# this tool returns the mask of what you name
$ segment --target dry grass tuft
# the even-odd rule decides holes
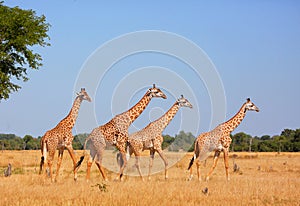
[[[228,183],[225,178],[224,164],[221,158],[209,182],[198,182],[195,177],[192,181],[187,181],[188,173],[186,169],[193,153],[165,153],[172,166],[169,170],[169,180],[164,180],[163,172],[157,172],[152,176],[151,180],[143,182],[137,177],[127,175],[123,182],[103,182],[95,165],[92,166],[91,180],[88,184],[85,180],[86,161],[79,170],[78,182],[74,182],[71,170],[73,164],[67,152],[64,156],[61,173],[57,183],[51,183],[49,179],[38,175],[40,156],[40,151],[1,151],[0,173],[0,205],[107,205],[300,205],[300,153],[237,153],[231,154],[230,174],[232,178]],[[108,151],[106,159],[111,168],[117,168],[114,154]],[[202,178],[207,173],[213,160],[209,158],[205,167],[201,165]],[[8,163],[12,163],[12,176],[4,177],[3,172]],[[155,158],[154,168],[158,171],[164,166],[157,154]],[[148,157],[145,153],[145,159],[142,163],[143,174],[147,175],[148,165]],[[134,163],[134,157],[129,162],[126,174],[134,173],[136,169],[132,167]],[[233,173],[233,154],[235,162],[240,168],[238,173]],[[114,178],[116,174],[108,170],[110,181]],[[77,156],[80,157],[81,151],[77,151]]]

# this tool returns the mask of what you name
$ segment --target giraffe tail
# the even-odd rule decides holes
[[[42,173],[44,164],[46,159],[47,151],[47,146],[44,140],[44,138],[42,138],[40,144],[41,142],[41,152],[42,154],[40,163],[40,167],[39,174],[40,174]]]
[[[194,146],[195,147],[194,150],[194,154],[190,161],[188,168],[189,171],[192,166],[194,162],[194,161],[197,157],[198,155],[199,157],[198,143],[197,139]]]
[[[78,169],[83,161],[86,154],[86,150],[87,142],[91,139],[88,137],[85,141],[83,150],[83,154],[80,158],[78,162],[76,164],[75,169]]]
[[[196,154],[193,154],[195,155],[191,158],[188,168],[188,171],[192,166],[193,165],[195,158],[196,160]]]

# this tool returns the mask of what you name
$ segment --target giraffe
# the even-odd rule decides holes
[[[219,125],[211,131],[200,134],[195,141],[194,154],[193,158],[191,160],[189,165],[188,170],[190,170],[190,175],[189,180],[193,179],[192,178],[192,165],[195,159],[199,160],[196,162],[197,170],[198,180],[201,181],[200,171],[199,166],[200,168],[200,161],[206,160],[210,152],[214,150],[213,164],[209,172],[206,177],[206,181],[208,181],[211,174],[216,166],[220,153],[223,152],[224,156],[224,160],[226,175],[227,180],[229,180],[229,176],[228,171],[229,166],[228,159],[229,149],[232,139],[230,138],[230,134],[241,122],[245,116],[247,111],[254,111],[259,112],[259,109],[251,101],[249,97],[247,100],[241,107],[237,114],[227,121]]]
[[[185,98],[181,94],[181,97],[175,101],[175,102],[172,106],[166,113],[156,120],[147,125],[145,128],[130,135],[128,139],[128,147],[127,151],[131,157],[134,152],[136,161],[135,165],[137,169],[142,180],[144,181],[143,177],[141,173],[140,166],[139,162],[142,151],[146,150],[150,150],[150,157],[149,166],[148,179],[150,179],[151,171],[155,152],[157,152],[160,156],[164,162],[165,168],[165,179],[169,178],[168,177],[167,170],[168,163],[167,159],[164,154],[161,146],[163,141],[162,132],[172,120],[178,111],[180,107],[187,107],[192,108],[192,104]]]
[[[106,143],[113,145],[120,151],[122,157],[121,157],[124,163],[120,169],[118,176],[115,178],[122,180],[123,172],[124,168],[126,165],[126,146],[128,138],[128,129],[130,125],[134,122],[143,111],[150,102],[152,98],[156,97],[166,99],[166,95],[158,88],[157,89],[153,83],[153,87],[148,89],[147,91],[141,99],[141,100],[128,110],[122,113],[117,115],[105,124],[93,129],[89,136],[87,138],[84,144],[84,152],[89,141],[90,143],[90,150],[89,159],[87,163],[87,170],[86,179],[89,180],[90,178],[90,171],[92,164],[94,160],[104,180],[108,181],[102,165],[103,154],[106,147]],[[85,155],[85,151],[77,164],[77,169],[81,164]]]
[[[41,142],[41,151],[42,155],[40,165],[40,169],[39,173],[41,174],[43,170],[44,163],[47,158],[47,152],[49,156],[47,161],[49,169],[50,176],[52,182],[57,180],[57,178],[61,164],[63,153],[65,148],[67,149],[72,159],[74,167],[73,169],[74,175],[74,180],[78,179],[77,178],[76,162],[74,152],[72,146],[73,137],[72,132],[72,128],[74,127],[78,114],[80,106],[83,100],[87,100],[87,101],[91,102],[91,99],[87,93],[83,87],[75,99],[72,107],[68,115],[62,120],[52,129],[46,132],[42,138],[40,144]],[[56,149],[58,149],[58,156],[57,169],[54,177],[53,178],[52,165]]]

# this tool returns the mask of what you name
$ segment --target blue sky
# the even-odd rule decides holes
[[[30,80],[22,85],[22,90],[12,95],[9,100],[0,102],[0,133],[13,133],[20,136],[28,135],[40,136],[53,127],[68,114],[74,98],[76,81],[84,65],[97,49],[113,39],[126,34],[146,30],[163,31],[178,35],[194,43],[205,52],[215,66],[223,85],[227,104],[219,106],[225,107],[226,115],[223,120],[233,117],[248,96],[262,110],[258,113],[249,113],[234,133],[242,131],[250,134],[260,136],[265,134],[278,135],[284,128],[299,129],[300,115],[299,103],[300,73],[300,3],[296,1],[190,1],[186,2],[162,1],[140,2],[142,1],[115,2],[77,0],[73,1],[56,1],[13,0],[5,1],[5,5],[35,10],[38,15],[45,15],[51,26],[49,33],[51,46],[44,48],[33,48],[43,56],[43,65],[39,71],[29,71]],[[153,100],[141,116],[130,129],[131,132],[143,127],[166,111],[180,95],[177,82],[170,81],[171,75],[159,76],[166,71],[176,74],[183,79],[192,91],[192,95],[183,89],[184,94],[196,107],[192,110],[183,107],[164,133],[175,134],[181,129],[193,132],[195,136],[214,127],[217,123],[211,121],[213,111],[209,91],[204,82],[194,74],[184,62],[164,54],[146,52],[142,54],[128,56],[112,66],[102,82],[98,86],[96,93],[91,94],[94,103],[83,102],[74,134],[84,132],[89,133],[95,125],[86,120],[90,116],[97,119],[98,124],[104,124],[114,115],[125,110],[137,102],[151,84],[164,85],[169,98],[165,100]],[[147,80],[139,70],[148,71],[152,66],[154,71],[160,68],[162,72]],[[130,86],[134,92],[130,95],[121,92],[125,85]],[[138,76],[133,81],[130,77]],[[86,87],[88,92],[93,89]]]

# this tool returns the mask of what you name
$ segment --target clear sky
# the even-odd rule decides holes
[[[107,68],[99,68],[99,71],[107,70],[106,74],[98,84],[96,89],[91,87],[88,78],[78,86],[85,87],[93,99],[93,103],[83,102],[74,133],[90,132],[96,125],[104,124],[115,115],[134,105],[154,82],[169,96],[167,100],[152,100],[148,107],[129,130],[133,131],[142,128],[165,112],[182,93],[195,106],[192,110],[183,107],[164,133],[174,135],[182,129],[195,135],[208,130],[235,114],[248,97],[261,109],[259,113],[249,112],[244,120],[234,133],[242,131],[254,136],[277,135],[285,128],[300,129],[300,97],[299,93],[300,83],[300,2],[268,0],[258,1],[166,1],[100,1],[66,0],[62,1],[10,0],[3,3],[8,6],[18,6],[23,9],[33,9],[40,15],[45,15],[48,23],[52,25],[49,32],[51,47],[33,49],[43,56],[43,65],[39,71],[29,71],[30,80],[22,84],[22,89],[7,100],[0,103],[0,133],[12,133],[22,137],[27,134],[40,137],[69,113],[81,73],[98,49],[121,36],[147,30],[167,32],[193,43],[204,51],[214,65],[224,89],[225,103],[220,102],[218,108],[212,106],[211,93],[213,89],[207,87],[205,78],[192,72],[191,66],[175,57],[157,52],[145,52],[126,56]],[[225,116],[221,122],[211,122],[214,111],[225,108]],[[106,59],[98,59],[99,67]],[[181,55],[195,55],[187,52]],[[96,123],[88,119],[96,119]],[[203,71],[208,67],[204,64]],[[112,52],[108,57],[116,54]],[[167,42],[162,40],[162,45]]]

